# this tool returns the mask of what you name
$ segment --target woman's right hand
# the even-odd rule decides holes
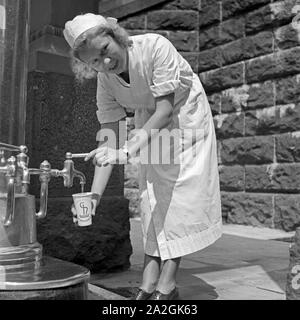
[[[99,204],[101,199],[101,195],[97,194],[98,193],[93,193],[92,198],[92,213],[91,211],[92,216],[95,216],[96,209]],[[75,208],[74,203],[71,205],[71,209],[73,220],[73,221],[75,224],[79,224],[78,223],[77,213]]]

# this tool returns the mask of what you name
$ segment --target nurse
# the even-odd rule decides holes
[[[112,129],[117,131],[119,123],[125,119],[127,108],[135,111],[135,129],[131,138],[120,143],[120,148],[108,142],[99,142],[98,148],[91,151],[85,160],[93,158],[95,170],[91,191],[97,195],[95,201],[98,205],[115,163],[125,164],[132,159],[139,159],[139,183],[144,252],[144,265],[142,283],[133,299],[140,300],[173,300],[178,298],[176,276],[182,256],[201,250],[214,243],[222,235],[222,220],[215,132],[211,111],[205,92],[197,75],[193,73],[189,64],[177,51],[170,41],[160,35],[149,33],[129,37],[124,29],[118,25],[116,20],[89,13],[77,16],[65,24],[64,35],[72,50],[74,72],[78,78],[87,78],[97,76],[97,116],[101,126],[100,135],[103,130]]]

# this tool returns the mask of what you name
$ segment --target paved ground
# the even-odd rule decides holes
[[[284,300],[287,270],[289,262],[289,244],[285,238],[291,238],[294,234],[266,228],[257,228],[245,226],[225,225],[223,236],[213,245],[199,252],[183,257],[178,275],[178,284],[181,300],[212,300],[216,299],[227,300]],[[131,257],[131,268],[123,272],[104,274],[92,274],[90,284],[90,299],[103,299],[107,300],[128,299],[133,287],[139,287],[142,275],[143,254],[141,228],[139,219],[131,219],[131,239],[133,247],[133,253]]]

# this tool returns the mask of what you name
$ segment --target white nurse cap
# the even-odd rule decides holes
[[[84,14],[76,16],[73,20],[67,21],[65,24],[65,29],[63,30],[63,34],[70,47],[73,48],[76,40],[81,34],[90,29],[94,27],[102,25],[104,26],[108,24],[109,23],[115,24],[117,23],[117,19],[112,17],[104,18],[104,17],[100,15],[96,15],[91,13],[86,13],[88,14]]]

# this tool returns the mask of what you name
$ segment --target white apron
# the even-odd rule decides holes
[[[170,147],[163,150],[170,149],[177,161],[170,164],[158,162],[140,165],[140,184],[141,214],[144,248],[146,254],[153,256],[158,256],[163,260],[179,257],[195,252],[204,248],[215,242],[222,235],[222,218],[215,131],[211,112],[207,98],[198,76],[194,74],[190,66],[167,39],[157,34],[146,34],[132,37],[133,45],[129,50],[129,65],[130,85],[126,84],[123,80],[115,75],[107,75],[99,73],[98,80],[97,103],[98,107],[97,115],[100,123],[104,123],[117,121],[126,116],[124,108],[135,109],[135,126],[140,129],[151,116],[155,110],[155,97],[161,96],[174,92],[175,98],[173,117],[168,129],[176,129],[180,134],[180,144],[170,143]],[[149,153],[151,158],[152,149]]]

